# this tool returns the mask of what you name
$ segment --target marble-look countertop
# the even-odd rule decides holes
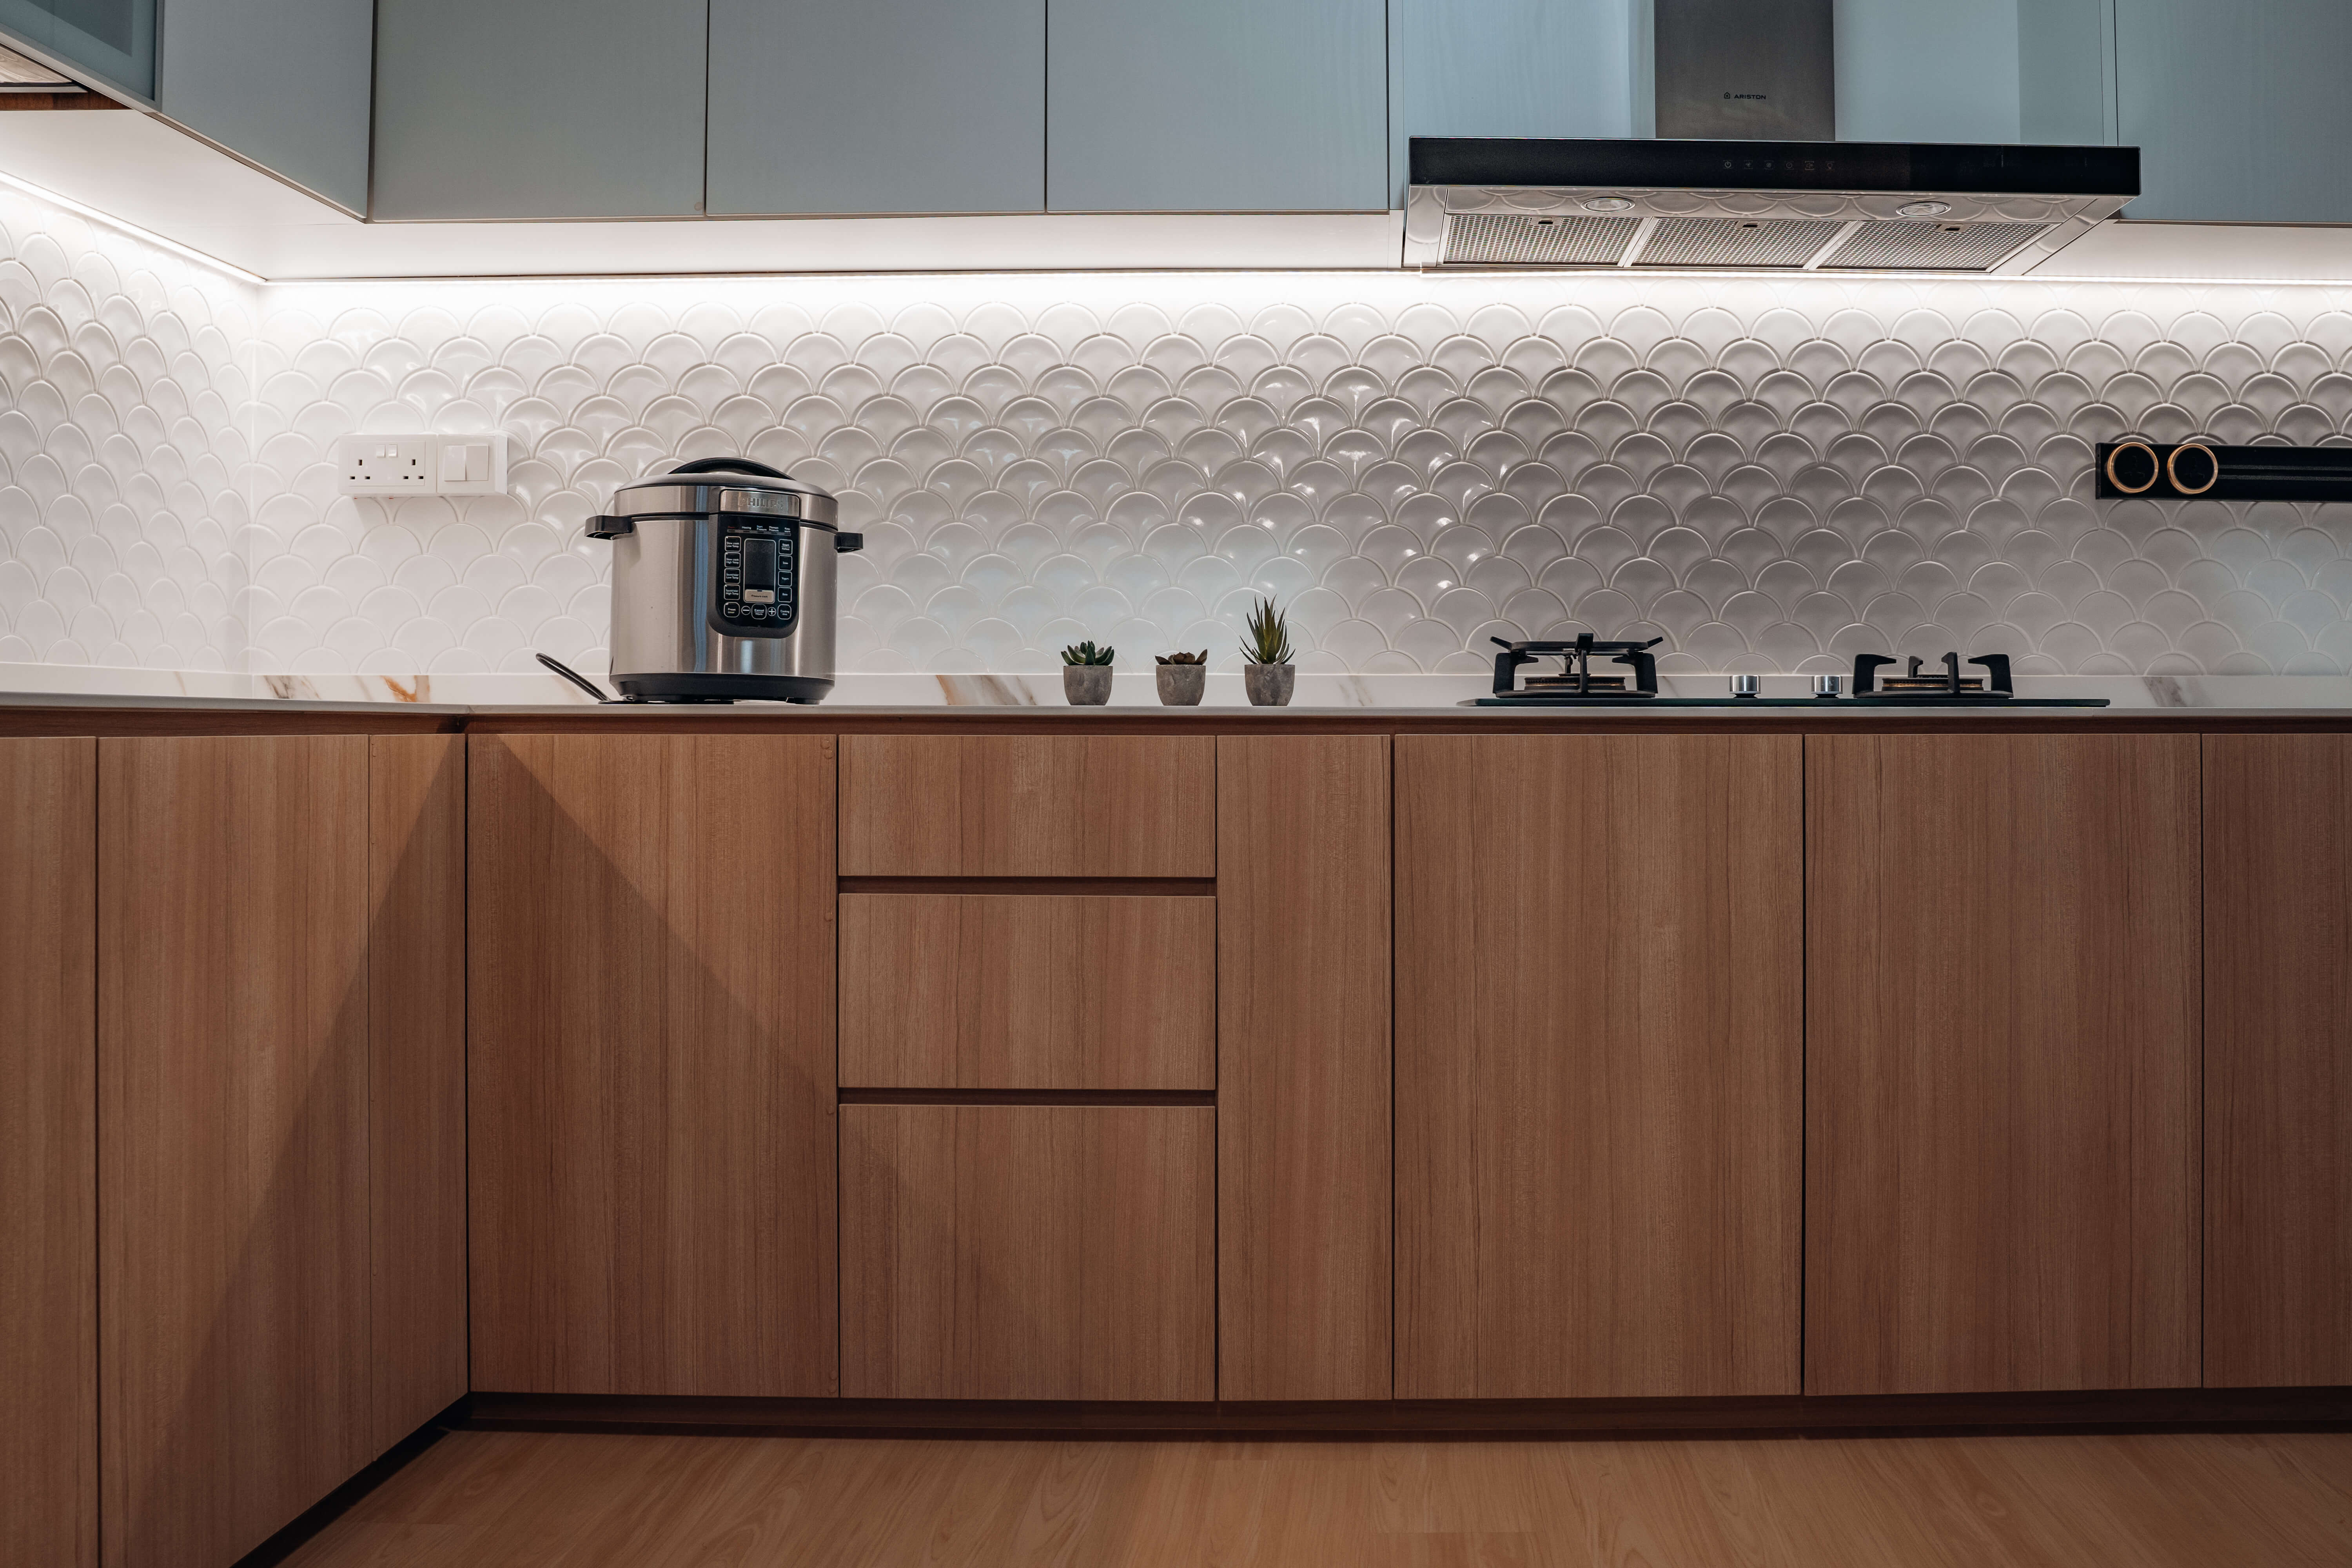
[[[820,711],[862,717],[952,717],[960,713],[1084,719],[1104,715],[1212,713],[1238,721],[1281,715],[1342,714],[1359,717],[1573,715],[1580,719],[1639,719],[1645,714],[1708,720],[1738,714],[1893,717],[1919,711],[1951,717],[1972,713],[2071,720],[2186,710],[2219,717],[2352,716],[2352,676],[2021,676],[2016,682],[2020,697],[2105,697],[2109,708],[1903,708],[1852,704],[1756,709],[1727,702],[1705,708],[1480,708],[1462,705],[1490,688],[1485,675],[1365,675],[1300,671],[1290,709],[1252,709],[1244,700],[1239,671],[1212,671],[1203,704],[1194,709],[1162,709],[1150,670],[1118,671],[1108,708],[1072,708],[1063,698],[1059,674],[846,674],[820,710],[748,702],[726,706],[613,705],[616,715],[752,715]],[[591,706],[585,695],[549,674],[510,673],[413,677],[253,675],[0,664],[0,706],[378,714],[393,711],[448,717],[578,713]],[[1664,696],[1727,698],[1727,676],[1662,676]],[[1765,675],[1763,696],[1791,699],[1810,695],[1809,676]]]

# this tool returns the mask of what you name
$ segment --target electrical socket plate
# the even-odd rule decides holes
[[[480,495],[503,494],[507,484],[507,436],[502,432],[434,437],[436,493],[453,495]]]
[[[336,444],[337,493],[349,496],[425,495],[435,492],[434,439],[423,435],[405,436],[357,434],[339,437]]]

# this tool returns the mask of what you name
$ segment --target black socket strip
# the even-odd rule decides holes
[[[2130,438],[2095,447],[2095,493],[2101,500],[2117,499],[2313,501],[2352,500],[2352,448],[2262,445],[2232,446],[2204,442],[2164,443]]]

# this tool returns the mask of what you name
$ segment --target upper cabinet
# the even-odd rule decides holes
[[[374,17],[373,0],[170,0],[168,35],[155,94],[164,117],[355,214],[367,209]]]
[[[1036,212],[1045,206],[1045,0],[873,0],[849,6],[820,0],[712,0],[709,9],[709,211],[723,216]]]
[[[2128,218],[2310,223],[2352,221],[2352,166],[2342,152],[2352,137],[2352,99],[2342,89],[2345,62],[2352,58],[2352,9],[2338,0],[2114,0],[2121,142],[2141,146],[2144,195],[2125,212]]]
[[[378,0],[373,215],[378,219],[635,218],[695,216],[703,210],[708,6],[696,0]]]
[[[0,42],[17,41],[137,98],[152,101],[155,94],[157,0],[0,0]]]
[[[1394,117],[1403,137],[1484,136],[1621,138],[1634,133],[1630,11],[1622,0],[1397,0],[1390,14],[1398,70]]]
[[[1382,0],[1058,0],[1047,18],[1046,184],[1049,207],[1056,212],[1375,210],[1388,207],[1386,22]]]
[[[1836,123],[1840,141],[1980,143],[2107,144],[2115,142],[2108,22],[2115,0],[1836,0],[1834,11]]]

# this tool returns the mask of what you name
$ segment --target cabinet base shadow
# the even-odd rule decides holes
[[[454,1415],[467,1429],[744,1436],[1044,1440],[1433,1440],[1693,1438],[2352,1429],[2352,1387],[2224,1390],[2189,1389],[1881,1396],[1508,1401],[1400,1401],[1313,1404],[1205,1403],[1149,1404],[620,1396],[475,1393]]]

